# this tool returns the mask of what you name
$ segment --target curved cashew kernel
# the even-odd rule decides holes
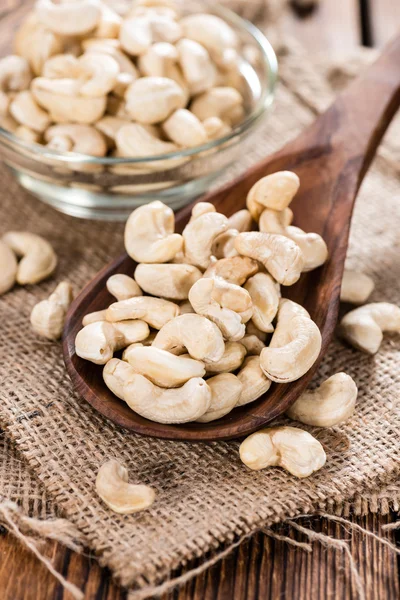
[[[217,69],[212,61],[208,52],[204,46],[193,40],[184,38],[179,41],[176,45],[179,55],[179,59],[183,74],[192,95],[202,93],[216,85],[217,77]]]
[[[140,56],[138,62],[139,68],[142,75],[150,77],[168,77],[168,72],[171,66],[176,65],[179,57],[179,54],[175,46],[166,42],[160,42],[155,44],[154,44],[148,49],[146,53]]]
[[[253,304],[253,311],[252,320],[256,327],[262,331],[269,333],[274,330],[272,322],[277,313],[280,299],[280,287],[271,276],[265,273],[257,273],[247,281],[244,287],[249,293]]]
[[[293,211],[288,207],[280,211],[268,208],[264,208],[259,219],[259,230],[263,232],[270,233],[275,233],[285,235],[285,231],[288,226],[291,225],[293,218]]]
[[[175,223],[173,210],[158,200],[142,206],[134,210],[128,218],[125,229],[125,248],[130,257],[138,262],[149,263],[162,263],[167,262],[173,259],[177,253],[181,251],[183,244],[183,238],[178,234],[173,234]]]
[[[202,278],[193,285],[189,293],[189,299],[196,313],[205,316],[216,324],[221,331],[224,338],[229,341],[238,341],[245,335],[245,327],[242,320],[244,314],[248,321],[251,316],[251,311],[252,305],[250,296],[247,291],[240,287],[229,283],[219,278]]]
[[[1,295],[10,290],[14,285],[16,281],[17,275],[18,266],[17,259],[14,253],[10,247],[0,240],[0,295]]]
[[[35,99],[30,91],[26,90],[18,93],[12,101],[9,108],[10,113],[17,122],[28,127],[33,130],[40,133],[46,130],[50,123],[51,122],[48,113],[41,109],[36,102]]]
[[[269,346],[262,350],[260,357],[261,367],[267,377],[279,383],[287,383],[298,379],[308,371],[317,359],[321,349],[321,334],[317,326],[310,318],[304,309],[290,300],[282,299],[280,303],[277,318],[277,325]]]
[[[146,322],[153,328],[159,330],[167,323],[179,315],[179,306],[169,301],[159,298],[143,296],[131,298],[111,304],[107,310],[106,317],[108,321],[113,322],[135,319],[140,319]]]
[[[115,140],[117,148],[116,156],[129,157],[145,157],[159,155],[171,152],[175,152],[178,148],[175,144],[161,140],[148,130],[146,126],[133,123],[128,123],[122,127],[117,131]],[[140,166],[148,172],[153,170],[158,171],[161,169],[170,169],[178,166],[187,160],[184,158],[179,159],[174,159],[158,160],[155,164],[151,162],[142,162]]]
[[[101,9],[97,0],[82,0],[79,2],[67,2],[57,3],[50,0],[38,0],[35,7],[36,14],[42,23],[52,31],[61,35],[80,35],[87,34],[98,25],[101,18]]]
[[[167,14],[162,14],[149,10],[141,14],[136,14],[124,20],[121,26],[119,37],[121,45],[126,52],[133,56],[138,56],[144,54],[151,46],[153,42],[162,42],[175,43],[182,35],[182,26]]]
[[[266,377],[261,368],[260,363],[260,357],[256,355],[247,357],[244,361],[242,367],[236,375],[242,384],[243,388],[241,396],[237,403],[237,406],[242,406],[254,401],[261,397],[271,387],[271,380]]]
[[[341,289],[340,300],[343,302],[347,302],[355,304],[362,304],[366,302],[374,289],[375,285],[373,280],[366,274],[359,272],[345,269],[343,276]]]
[[[250,230],[252,223],[252,217],[250,213],[247,209],[243,209],[236,212],[228,218],[229,225],[229,229],[235,229],[240,232],[245,232]]]
[[[207,375],[212,374],[217,374],[221,373],[232,372],[239,368],[242,364],[246,354],[246,350],[241,342],[227,342],[225,345],[225,350],[221,360],[212,362],[204,361],[206,368]]]
[[[202,121],[210,117],[218,117],[221,119],[232,109],[243,104],[243,99],[240,93],[232,87],[215,87],[196,97],[191,103],[190,110]]]
[[[80,89],[80,94],[89,97],[100,97],[106,95],[114,89],[117,83],[117,78],[120,71],[118,63],[112,56],[98,52],[89,52],[82,55],[78,60],[82,70],[89,78],[84,82]]]
[[[29,85],[32,79],[32,75],[29,63],[26,58],[16,55],[10,55],[0,59],[0,90],[3,92],[16,92],[25,90],[29,88]]]
[[[98,322],[101,321],[106,321],[106,315],[107,309],[102,309],[104,310],[101,310],[90,313],[87,314],[83,317],[82,322],[83,327],[92,323]]]
[[[234,244],[236,238],[239,233],[236,229],[228,229],[216,237],[213,243],[212,248],[212,254],[218,259],[231,258],[239,255],[236,249]]]
[[[356,402],[358,390],[354,381],[350,376],[342,372],[334,375],[323,382],[317,389],[305,391],[289,409],[286,414],[290,418],[309,425],[321,427],[330,427],[344,422],[353,414]]]
[[[182,108],[177,110],[164,122],[162,127],[168,138],[180,146],[189,148],[201,145],[207,142],[207,134],[205,129],[200,120],[188,110]]]
[[[82,70],[78,58],[70,54],[57,54],[47,59],[43,66],[41,74],[44,78],[56,79],[65,78],[69,78],[76,79],[82,76]]]
[[[74,123],[62,125],[55,125],[47,129],[44,136],[46,142],[50,145],[54,139],[58,140],[68,138],[71,145],[71,151],[88,155],[102,157],[106,155],[107,151],[107,145],[103,134],[94,127],[87,125],[74,124]]]
[[[194,14],[184,17],[181,21],[184,36],[199,43],[207,49],[213,59],[220,65],[224,65],[229,59],[232,50],[238,46],[238,39],[236,34],[232,28],[224,21],[220,18],[214,15],[203,13]]]
[[[43,238],[37,235],[27,232],[10,231],[3,236],[2,240],[18,257],[22,257],[18,265],[17,276],[17,281],[20,285],[33,284],[40,282],[50,276],[54,271],[57,265],[57,258],[51,245]]]
[[[67,310],[73,299],[73,292],[71,284],[67,282],[61,282],[47,300],[44,300],[35,305],[31,313],[30,319],[33,330],[41,336],[51,340],[56,340],[60,338],[64,327],[64,323]]]
[[[378,350],[381,344],[383,337],[383,332],[400,332],[400,308],[394,304],[382,302],[368,304],[355,309],[345,315],[339,325],[339,335],[350,344],[356,348],[371,354],[375,354]]]
[[[75,341],[75,350],[77,355],[82,358],[97,364],[105,364],[112,358],[115,351],[122,349],[132,343],[140,341],[146,338],[149,334],[149,327],[144,321],[136,320],[132,320],[116,323],[111,323],[104,321],[94,322],[86,326],[78,332]]]
[[[296,477],[301,478],[307,477],[324,466],[326,459],[326,455],[321,443],[307,432],[297,428],[284,426],[280,427],[263,429],[251,435],[243,441],[239,449],[240,458],[245,465],[254,470],[259,470],[271,466],[280,466]]]
[[[121,465],[115,460],[109,460],[101,466],[98,472],[95,485],[97,494],[110,509],[119,514],[131,514],[148,508],[153,504],[155,497],[155,491],[147,485],[133,484],[128,484],[128,472],[125,466]]]
[[[202,269],[206,269],[208,267],[212,253],[212,245],[216,237],[221,233],[227,229],[228,223],[228,219],[222,214],[215,212],[208,212],[197,217],[188,223],[184,229],[182,235],[184,242],[184,253],[186,262],[194,265]]]
[[[48,58],[56,54],[63,52],[64,48],[63,40],[51,31],[40,22],[35,14],[31,14],[17,31],[14,43],[16,53],[27,60],[33,72],[36,76],[40,75],[44,64]]]
[[[135,273],[135,279],[143,290],[150,295],[159,296],[173,300],[184,300],[188,298],[189,291],[194,283],[202,277],[202,272],[192,265],[180,264],[148,264],[142,263],[137,266]]]
[[[188,313],[177,317],[169,322],[159,331],[154,340],[153,345],[158,348],[166,350],[175,354],[181,354],[185,347],[192,358],[206,362],[218,362],[222,357],[225,350],[225,346],[221,332],[216,325],[206,318],[200,315]]]
[[[288,238],[281,235],[258,232],[245,232],[239,234],[235,240],[235,247],[239,254],[252,258],[261,262],[274,278],[278,282],[283,285],[292,285],[299,279],[304,266],[304,261],[302,253],[298,245]]]
[[[153,124],[161,122],[168,118],[174,110],[185,107],[185,98],[184,91],[174,80],[163,77],[142,77],[131,84],[127,90],[126,95],[126,108],[131,117],[140,123]]]
[[[256,335],[252,334],[250,335],[245,335],[239,342],[244,346],[246,350],[248,355],[255,355],[259,356],[265,346],[265,345]]]
[[[240,397],[242,390],[242,384],[236,376],[231,373],[222,373],[208,379],[207,380],[207,384],[211,391],[211,402],[207,411],[196,421],[202,423],[207,423],[221,418],[230,412],[235,406]]]
[[[203,377],[205,373],[204,363],[190,358],[184,358],[153,346],[141,347],[131,348],[129,352],[124,357],[136,373],[144,376],[156,385],[166,388],[176,387],[180,386],[193,377]]]
[[[132,83],[138,76],[138,72],[135,66],[128,56],[127,56],[120,50],[120,46],[118,40],[111,40],[91,38],[82,41],[82,46],[85,52],[85,53],[92,52],[98,52],[102,54],[107,54],[113,58],[118,63],[120,71],[120,74],[129,75],[133,78]]]
[[[204,274],[204,277],[219,277],[227,281],[227,282],[241,286],[245,283],[248,278],[256,274],[259,268],[257,262],[247,257],[239,256],[235,256],[233,257],[225,258],[212,262]]]
[[[216,212],[216,208],[214,204],[207,202],[197,202],[193,207],[190,219],[189,223],[190,222],[191,222],[204,214],[209,213],[214,213]]]
[[[231,127],[220,118],[215,116],[209,117],[203,120],[203,125],[206,131],[208,138],[211,140],[220,138],[226,135],[231,132]],[[235,228],[234,224],[232,228]]]
[[[288,207],[299,188],[300,182],[298,176],[294,173],[290,171],[280,171],[262,178],[252,187],[247,197],[247,207],[252,215],[253,219],[258,222],[260,216],[265,208],[270,208],[281,211]]]
[[[122,301],[134,297],[142,296],[143,295],[142,291],[136,281],[132,278],[126,275],[122,274],[116,274],[109,277],[106,283],[106,287],[110,294],[114,296],[118,301]]]
[[[193,313],[195,312],[193,308],[188,300],[185,300],[179,304],[180,311],[180,315]]]

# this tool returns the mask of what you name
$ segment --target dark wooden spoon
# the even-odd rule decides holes
[[[135,263],[125,254],[104,268],[86,287],[73,303],[68,313],[64,331],[63,348],[66,367],[76,389],[94,408],[115,423],[140,434],[169,439],[205,441],[235,438],[253,432],[287,410],[307,386],[328,348],[337,320],[341,282],[348,241],[350,223],[356,194],[383,135],[400,104],[400,36],[389,44],[375,63],[337,98],[331,107],[300,135],[278,152],[261,162],[220,190],[200,199],[214,203],[218,211],[229,216],[234,212],[245,207],[246,194],[257,180],[266,175],[281,170],[292,170],[300,176],[301,187],[292,205],[297,226],[321,234],[328,245],[330,259],[323,267],[304,275],[296,285],[284,289],[285,295],[305,306],[322,332],[322,349],[318,360],[310,371],[298,381],[283,385],[274,384],[264,396],[255,402],[234,410],[224,418],[207,424],[163,425],[146,420],[135,413],[107,389],[102,379],[102,368],[77,357],[74,348],[74,341],[85,314],[102,309],[115,300],[108,294],[105,283],[108,277],[116,273],[134,274]],[[178,212],[176,219],[176,231],[181,231],[190,217],[191,205]]]

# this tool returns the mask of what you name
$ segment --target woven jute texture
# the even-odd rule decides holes
[[[342,370],[352,375],[360,389],[356,413],[346,424],[329,429],[308,428],[322,443],[327,453],[327,466],[309,479],[299,481],[278,468],[252,473],[238,459],[238,442],[189,444],[138,437],[107,422],[74,393],[62,361],[60,344],[39,340],[30,329],[29,315],[34,303],[48,295],[56,283],[52,280],[36,287],[17,288],[0,299],[0,423],[40,485],[17,461],[13,466],[16,478],[26,478],[19,497],[25,499],[28,487],[42,503],[50,502],[84,534],[87,543],[123,584],[143,589],[167,578],[174,568],[263,525],[269,525],[296,515],[320,510],[347,511],[353,506],[362,513],[364,501],[377,506],[396,507],[399,495],[395,482],[400,469],[399,454],[400,340],[387,334],[378,354],[371,358],[334,341],[314,383]],[[387,141],[361,189],[353,221],[348,264],[371,275],[377,284],[372,300],[400,303],[400,273],[398,227],[400,220],[400,183],[397,170],[397,140]],[[5,169],[1,168],[1,211],[0,234],[11,229],[26,229],[43,235],[52,243],[59,257],[56,280],[67,279],[79,290],[105,263],[123,250],[121,225],[74,220],[53,211],[22,191]],[[295,136],[331,98],[332,92],[317,70],[306,65],[296,49],[282,47],[280,85],[273,114],[249,144],[241,163],[232,167],[228,179]],[[94,481],[100,464],[113,456],[128,466],[131,481],[149,484],[157,490],[157,500],[150,510],[132,516],[115,516],[94,494]],[[338,77],[342,82],[353,75],[345,66]],[[336,85],[337,71],[328,73],[330,84]],[[15,486],[11,493],[18,497]]]

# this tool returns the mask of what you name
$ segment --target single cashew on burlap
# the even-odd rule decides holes
[[[155,499],[155,493],[154,489],[146,485],[140,484],[132,484],[128,482],[128,472],[125,466],[121,464],[116,460],[112,459],[101,465],[96,478],[95,488],[98,495],[110,509],[119,514],[131,514],[149,508],[153,503]]]

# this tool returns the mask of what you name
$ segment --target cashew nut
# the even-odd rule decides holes
[[[37,0],[35,8],[36,14],[43,24],[55,33],[62,35],[81,35],[89,33],[98,25],[101,18],[101,8],[97,0],[87,0],[64,2],[59,3],[52,0]]]
[[[104,53],[96,52],[89,52],[82,55],[78,60],[81,68],[88,78],[80,88],[79,93],[84,96],[91,97],[101,97],[112,91],[116,85],[118,76],[120,69],[116,60],[111,56]]]
[[[214,213],[216,212],[216,208],[214,204],[207,202],[197,202],[193,207],[191,214],[190,221],[188,222],[191,222],[199,217],[204,214],[209,213]]]
[[[77,355],[84,359],[100,365],[105,364],[112,358],[115,351],[120,350],[132,343],[140,341],[146,338],[149,334],[149,327],[144,321],[136,320],[128,320],[117,323],[111,323],[104,321],[93,322],[79,331],[75,340],[75,350]]]
[[[174,214],[171,208],[159,201],[156,201],[142,206],[133,211],[128,219],[125,229],[125,247],[127,252],[132,258],[138,262],[149,263],[163,263],[172,260],[178,252],[182,249],[183,243],[183,238],[178,234],[174,234]]]
[[[201,145],[207,142],[207,134],[203,125],[199,119],[188,110],[182,108],[175,111],[163,124],[163,129],[168,138],[180,146],[189,148]]]
[[[153,77],[169,77],[169,71],[172,66],[176,65],[179,57],[179,54],[175,46],[166,42],[159,42],[151,46],[146,53],[141,55],[138,61],[139,69],[144,76]]]
[[[279,427],[262,429],[246,438],[242,443],[239,449],[240,458],[245,465],[254,470],[259,470],[271,466],[280,466],[296,477],[301,478],[307,477],[324,466],[326,459],[326,454],[320,442],[307,432],[293,427],[283,426]]]
[[[208,212],[197,217],[189,222],[184,229],[182,235],[184,242],[184,253],[186,262],[194,265],[202,269],[206,269],[208,267],[212,253],[212,246],[215,239],[218,235],[227,229],[228,223],[228,219],[222,214],[215,212]]]
[[[0,59],[0,88],[1,92],[17,92],[25,90],[29,88],[29,85],[32,79],[32,75],[29,63],[25,58],[15,55],[10,55]]]
[[[202,121],[211,117],[218,117],[226,121],[230,111],[243,104],[243,99],[241,95],[236,89],[229,87],[215,87],[195,97],[191,104],[190,108],[191,112],[197,116]]]
[[[89,324],[101,321],[106,321],[106,315],[107,309],[103,309],[103,310],[96,311],[85,315],[82,320],[82,324],[84,327]]]
[[[303,393],[289,409],[286,414],[290,418],[309,425],[321,427],[329,427],[337,425],[345,421],[353,414],[356,402],[358,390],[354,381],[350,376],[342,372],[334,375],[327,379],[317,388],[313,390],[308,390]]]
[[[128,123],[117,130],[115,137],[117,149],[117,156],[128,157],[145,157],[154,156],[177,151],[178,147],[173,143],[164,141],[154,136],[145,126],[134,123]],[[151,162],[145,162],[141,163],[141,167],[149,171],[174,168],[186,160],[184,157],[179,159],[175,159],[157,160],[155,164]]]
[[[135,373],[145,376],[153,383],[161,387],[169,388],[181,386],[193,377],[203,377],[205,373],[204,363],[190,358],[184,358],[153,346],[146,347],[142,347],[130,348],[129,352],[124,355],[124,359],[131,365]]]
[[[212,250],[213,256],[218,259],[231,258],[239,255],[235,247],[235,240],[239,233],[236,229],[228,229],[217,236],[214,241],[212,246]]]
[[[220,18],[214,15],[204,13],[188,15],[181,20],[181,24],[183,29],[183,35],[188,38],[197,42],[206,48],[215,62],[222,66],[227,63],[230,59],[232,49],[236,48],[238,44],[238,39],[236,34],[232,28],[224,21]]]
[[[246,354],[246,350],[242,343],[242,339],[240,343],[236,342],[226,342],[224,353],[220,360],[211,362],[205,361],[204,362],[206,369],[207,375],[232,372],[239,368],[242,364]]]
[[[181,39],[176,45],[179,55],[179,59],[183,74],[192,95],[202,93],[211,88],[216,84],[217,76],[217,70],[206,48],[197,42],[191,39]]]
[[[107,145],[104,137],[101,132],[94,127],[87,125],[75,124],[55,125],[47,129],[44,136],[46,142],[49,147],[53,147],[51,142],[55,141],[57,145],[60,139],[69,140],[70,149],[74,152],[101,157],[106,155],[107,151]]]
[[[40,282],[50,276],[54,271],[57,265],[57,258],[51,245],[43,238],[35,234],[27,232],[10,231],[3,236],[2,241],[21,259],[18,265],[17,276],[17,281],[20,285],[33,284]]]
[[[155,491],[150,487],[146,485],[128,483],[128,472],[126,468],[115,460],[109,460],[101,466],[97,474],[95,487],[98,495],[110,509],[119,514],[131,514],[149,508],[153,503],[155,499]]]
[[[374,281],[366,274],[359,272],[345,269],[343,276],[341,289],[340,300],[343,302],[347,302],[355,304],[364,304],[368,299],[375,287]]]
[[[382,302],[368,304],[355,309],[345,315],[339,325],[339,335],[351,345],[361,350],[370,354],[375,354],[378,350],[381,344],[384,332],[400,332],[400,308],[394,304]]]
[[[207,423],[221,418],[230,412],[236,405],[240,397],[242,390],[242,384],[238,378],[231,373],[222,373],[208,379],[207,380],[207,384],[211,391],[211,401],[209,407],[203,415],[197,419],[197,422],[203,423]]]
[[[109,277],[107,281],[106,286],[110,294],[114,296],[118,301],[126,300],[133,297],[137,297],[143,295],[142,291],[136,281],[132,278],[124,274],[116,274]]]
[[[116,135],[120,128],[129,122],[125,119],[110,115],[106,115],[95,123],[95,127],[105,136],[107,143],[108,147],[112,149],[115,147],[115,141]]]
[[[169,301],[163,299],[145,296],[131,298],[111,304],[107,310],[106,317],[108,321],[113,322],[135,319],[140,319],[144,321],[153,328],[159,330],[172,319],[179,315],[179,306]]]
[[[235,229],[240,232],[245,232],[251,230],[252,221],[252,217],[250,213],[247,209],[243,209],[236,212],[229,217],[228,221],[229,225],[229,229]]]
[[[281,211],[288,207],[299,188],[300,182],[298,177],[295,173],[288,171],[280,171],[267,176],[259,180],[251,189],[247,197],[247,206],[254,220],[258,222],[260,216],[265,208],[270,208],[276,210]]]
[[[118,38],[122,21],[122,17],[110,7],[103,2],[100,3],[101,11],[101,16],[100,21],[97,26],[94,32],[94,36],[98,38]]]
[[[260,357],[255,355],[256,356],[248,356],[244,361],[242,367],[237,374],[237,376],[243,387],[241,395],[237,403],[237,406],[242,406],[254,401],[261,397],[265,393],[267,392],[271,385],[271,381],[263,372],[260,365]]]
[[[258,270],[258,266],[257,262],[247,257],[239,256],[234,256],[236,257],[225,258],[211,262],[209,268],[204,272],[204,277],[219,277],[230,283],[240,286],[244,284],[249,277],[256,274]]]
[[[260,357],[261,368],[268,378],[279,383],[287,383],[298,379],[310,369],[319,356],[322,341],[320,332],[317,326],[311,319],[305,309],[289,300],[283,298],[280,302],[277,317],[277,324],[269,346],[262,350]]]
[[[33,72],[36,76],[40,75],[44,64],[48,58],[63,51],[63,40],[40,22],[35,14],[31,14],[23,23],[16,33],[14,44],[16,53],[27,60]]]
[[[44,300],[35,305],[31,313],[30,319],[33,330],[41,336],[51,340],[56,340],[60,338],[64,327],[64,323],[67,310],[73,299],[73,292],[71,284],[64,281],[59,284],[47,300]]]
[[[170,321],[158,332],[153,343],[155,347],[166,350],[175,354],[182,354],[185,347],[192,358],[206,362],[218,362],[222,357],[225,350],[225,346],[221,332],[217,326],[205,317],[195,314],[188,313],[179,316]]]
[[[275,317],[278,310],[280,295],[280,287],[271,276],[265,273],[257,273],[248,280],[244,287],[249,292],[253,305],[253,311],[252,320],[256,327],[262,331],[269,333],[273,331],[273,327],[272,322]]]
[[[8,291],[13,287],[15,283],[17,278],[17,274],[18,266],[17,259],[14,253],[10,247],[0,240],[0,295],[1,295]]]
[[[126,95],[126,109],[132,118],[140,123],[153,124],[161,122],[168,118],[174,110],[185,107],[185,95],[183,90],[174,80],[163,77],[142,77],[132,83],[127,90]]]
[[[18,137],[22,140],[29,143],[39,143],[41,139],[41,134],[37,132],[34,131],[28,127],[23,125],[19,125],[21,126],[18,126],[14,133]]]
[[[182,35],[182,30],[181,25],[172,18],[171,15],[148,10],[141,14],[135,14],[123,21],[120,30],[119,38],[121,45],[126,52],[133,56],[138,56],[144,54],[151,46],[153,42],[162,42],[175,43]]]
[[[257,336],[253,334],[249,335],[247,333],[239,342],[244,346],[246,350],[248,355],[260,355],[265,345]]]
[[[189,291],[195,282],[202,277],[201,271],[192,265],[180,264],[146,264],[142,263],[137,266],[135,273],[135,279],[143,290],[148,294],[161,296],[173,300],[184,300],[188,298]]]
[[[283,285],[292,285],[299,279],[304,266],[304,261],[302,253],[298,245],[288,238],[281,235],[258,232],[243,232],[238,235],[235,240],[235,247],[239,254],[252,258],[261,262],[274,278],[278,282]]]
[[[203,125],[206,131],[207,135],[210,140],[218,139],[230,133],[232,128],[220,118],[215,116],[207,118],[203,120]]]
[[[50,118],[47,112],[46,112],[39,107],[30,91],[26,90],[18,93],[12,101],[9,108],[10,113],[15,120],[22,125],[24,125],[37,132],[44,132],[50,124]]]
[[[119,64],[120,74],[130,75],[132,78],[131,83],[139,76],[135,66],[128,56],[125,55],[120,49],[119,43],[115,40],[90,38],[83,41],[82,46],[86,53],[91,52],[104,54],[108,54],[110,56]]]

